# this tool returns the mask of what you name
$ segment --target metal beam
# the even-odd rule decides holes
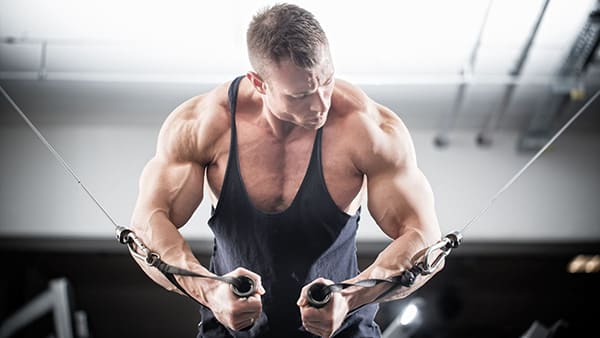
[[[6,338],[10,337],[19,330],[48,312],[52,312],[57,338],[73,338],[72,311],[72,298],[70,295],[70,285],[66,279],[62,278],[50,281],[48,289],[37,296],[18,310],[18,311],[3,322],[0,326],[0,338]]]
[[[580,100],[585,97],[585,91],[583,78],[587,69],[593,61],[600,42],[600,1],[598,1],[595,8],[590,13],[585,24],[579,33],[557,73],[553,84],[548,88],[547,99],[544,103],[532,116],[526,129],[521,136],[518,143],[518,150],[522,152],[537,151],[548,139],[556,126],[556,122],[568,106],[569,101]]]

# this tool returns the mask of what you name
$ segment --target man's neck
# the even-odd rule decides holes
[[[283,141],[289,141],[298,137],[305,135],[308,129],[294,123],[295,122],[288,121],[283,117],[279,117],[272,112],[268,110],[265,106],[263,109],[263,116],[270,130],[276,139]]]

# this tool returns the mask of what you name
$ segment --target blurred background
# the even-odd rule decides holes
[[[493,195],[600,89],[600,1],[588,0],[316,1],[291,1],[314,13],[329,37],[337,77],[357,84],[371,97],[397,112],[412,133],[419,163],[435,192],[438,217],[444,233],[460,229],[484,208]],[[161,122],[180,102],[249,71],[244,34],[252,15],[270,1],[134,1],[0,0],[0,83],[120,225],[128,225],[137,193],[137,180],[145,163],[152,157]],[[600,272],[600,100],[594,101],[581,116],[465,234],[464,243],[449,256],[444,271],[409,298],[382,305],[377,321],[389,337],[589,337],[598,319]],[[62,337],[69,328],[60,328],[66,317],[75,337],[194,337],[199,318],[195,303],[165,291],[148,279],[113,238],[113,226],[36,137],[4,97],[0,101],[0,253],[4,267],[0,281],[0,322],[5,323],[28,303],[47,296],[36,308],[40,314],[9,337]],[[183,231],[201,262],[209,264],[213,236],[206,224],[211,205],[205,200]],[[368,266],[389,241],[364,209],[357,244],[361,267]],[[57,296],[67,302],[68,315],[46,310]]]

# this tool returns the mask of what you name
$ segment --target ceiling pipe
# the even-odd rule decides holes
[[[452,109],[448,112],[442,115],[442,119],[440,129],[434,140],[435,147],[442,148],[447,147],[450,141],[448,136],[451,130],[453,129],[459,113],[462,107],[469,78],[473,76],[477,58],[480,47],[483,34],[488,21],[489,14],[494,0],[489,0],[482,22],[480,26],[476,40],[469,56],[468,61],[462,68],[460,72],[461,81],[459,85]]]
[[[41,45],[40,67],[38,74],[38,80],[46,80],[47,78],[47,49],[48,43],[47,41],[43,41]]]
[[[481,130],[476,137],[476,143],[480,146],[490,146],[493,142],[492,133],[497,129],[499,122],[506,111],[512,99],[516,87],[516,83],[510,83],[506,85],[503,93],[502,100],[496,110],[489,114],[488,115],[483,125]],[[517,78],[520,77],[526,60],[528,56],[544,16],[550,0],[545,0],[539,13],[534,25],[518,58],[509,72],[509,76]]]

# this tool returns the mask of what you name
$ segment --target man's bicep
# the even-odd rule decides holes
[[[437,218],[435,211],[433,193],[427,180],[416,164],[402,168],[390,167],[367,178],[368,203],[369,211],[377,223],[388,236],[396,238],[409,229],[430,233],[434,233],[435,237],[439,237]]]
[[[148,222],[150,217],[157,212],[164,212],[172,223],[179,227],[183,226],[189,219],[202,200],[203,194],[204,167],[194,162],[176,162],[156,157],[149,161],[142,173],[139,183],[139,194],[134,215],[134,222]]]

